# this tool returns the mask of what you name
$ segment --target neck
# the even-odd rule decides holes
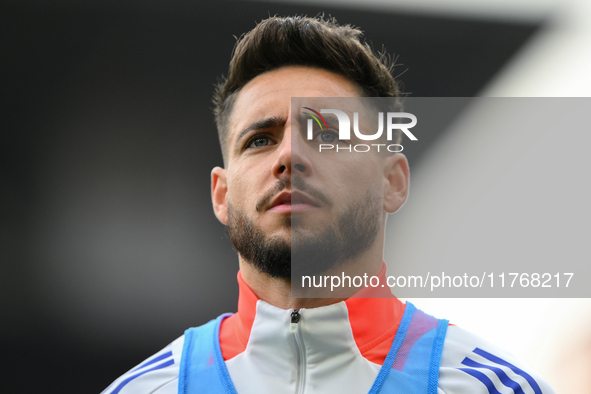
[[[316,297],[300,298],[292,298],[291,293],[291,278],[275,278],[265,273],[259,271],[240,256],[239,260],[241,273],[244,281],[252,290],[258,298],[276,307],[285,309],[315,308],[329,305],[340,302],[345,300],[359,289],[358,288],[348,289],[343,289],[345,293],[340,293],[335,297],[328,297],[320,298]],[[373,248],[368,251],[357,258],[347,262],[333,272],[321,274],[324,275],[335,275],[340,276],[343,272],[347,275],[352,276],[358,275],[363,276],[364,274],[371,275],[377,274],[381,270],[383,259],[380,249],[378,254]]]

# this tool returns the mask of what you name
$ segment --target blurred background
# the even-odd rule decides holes
[[[209,189],[210,169],[222,163],[210,104],[213,86],[226,71],[235,39],[268,15],[317,14],[321,12],[362,28],[374,48],[395,54],[404,91],[416,97],[471,97],[475,96],[542,97],[588,96],[591,90],[590,5],[584,0],[495,0],[404,0],[264,2],[243,1],[195,2],[40,1],[3,1],[0,5],[0,86],[2,94],[0,177],[0,351],[4,356],[0,367],[4,391],[59,393],[100,392],[114,379],[182,334],[184,329],[204,323],[223,312],[235,311],[237,259],[224,229],[212,214]],[[400,213],[390,218],[386,255],[388,261],[420,251],[421,258],[441,259],[442,242],[454,249],[441,234],[454,234],[457,240],[491,224],[473,219],[475,210],[486,206],[490,215],[512,208],[497,205],[498,184],[482,183],[474,194],[474,172],[512,174],[522,168],[520,184],[529,185],[527,163],[549,156],[536,149],[525,150],[500,167],[473,157],[469,144],[459,145],[466,133],[479,134],[469,123],[450,118],[450,127],[421,139],[420,146],[409,153],[412,175],[411,199]],[[549,380],[559,393],[591,393],[591,303],[584,299],[444,299],[418,299],[413,302],[433,314],[447,318],[519,355]],[[589,159],[575,168],[563,168],[570,181],[588,186]],[[555,138],[562,143],[561,155],[569,155],[569,145],[583,148],[589,137],[562,140],[558,129]],[[482,136],[505,158],[503,134]],[[441,181],[453,173],[455,192],[465,198],[452,198]],[[575,253],[583,265],[591,263],[588,246],[584,243]],[[513,191],[523,199],[540,198],[537,188]],[[519,229],[541,231],[539,223],[520,218]],[[470,171],[459,171],[457,163],[470,163]],[[585,238],[589,225],[575,235]],[[568,215],[589,215],[572,209]],[[568,194],[559,202],[568,206]],[[432,209],[435,200],[442,210]],[[562,206],[547,206],[554,212]]]

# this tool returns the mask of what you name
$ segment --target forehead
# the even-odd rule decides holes
[[[361,87],[341,75],[325,70],[311,67],[293,66],[288,66],[259,75],[244,86],[238,94],[231,114],[228,140],[231,145],[236,134],[255,121],[270,117],[281,117],[288,120],[290,113],[291,97],[361,97]]]

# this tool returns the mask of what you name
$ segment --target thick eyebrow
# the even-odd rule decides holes
[[[243,130],[241,131],[236,140],[236,141],[240,141],[246,134],[253,130],[257,130],[266,129],[277,127],[285,125],[286,119],[282,117],[277,116],[272,117],[253,122]]]

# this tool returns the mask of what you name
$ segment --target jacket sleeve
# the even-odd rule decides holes
[[[555,394],[555,392],[546,381],[513,355],[502,350],[473,334],[461,328],[454,326],[449,326],[445,339],[440,368],[438,394],[511,394],[515,393],[534,394]]]
[[[162,350],[147,359],[117,379],[100,394],[177,394],[178,390],[178,383],[179,365],[183,347],[184,337],[180,337]]]

